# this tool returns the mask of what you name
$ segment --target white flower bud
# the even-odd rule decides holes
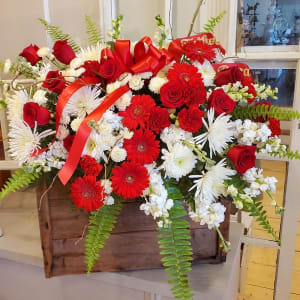
[[[47,47],[43,47],[41,48],[37,51],[37,55],[40,57],[46,57],[51,56],[51,50]]]

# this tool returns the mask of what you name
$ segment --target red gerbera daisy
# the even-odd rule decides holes
[[[193,41],[193,40],[189,42],[185,44],[184,44],[183,48],[187,57],[193,61],[198,61],[202,64],[203,64],[205,59],[209,61],[212,61],[216,56],[216,54],[213,47],[207,44],[202,41]]]
[[[81,168],[82,168],[86,175],[98,176],[102,169],[103,168],[101,164],[97,163],[96,159],[88,155],[84,155],[81,159],[80,164]]]
[[[124,147],[127,152],[127,160],[137,162],[141,164],[149,164],[156,160],[160,152],[159,143],[160,142],[155,139],[155,135],[149,130],[144,131],[140,129],[135,132],[133,136],[129,141],[125,139],[124,143]]]
[[[270,118],[269,121],[269,127],[272,133],[271,135],[272,137],[277,136],[279,136],[281,134],[280,121],[280,120],[274,118]]]
[[[189,132],[194,133],[199,131],[203,124],[202,118],[204,117],[204,112],[199,109],[196,107],[192,107],[188,109],[185,108],[180,111],[178,115],[179,124],[182,129]]]
[[[172,81],[178,81],[182,83],[183,84],[189,84],[189,83],[191,79],[196,80],[198,80],[202,82],[202,77],[200,73],[198,73],[198,69],[194,66],[186,63],[175,63],[172,67],[168,72],[168,79]]]
[[[127,107],[125,111],[123,111],[119,112],[119,115],[124,117],[122,121],[123,125],[129,128],[130,129],[136,129],[139,125],[142,129],[143,128],[145,127],[145,123],[148,121],[150,114],[151,109],[155,106],[155,102],[154,102],[153,98],[147,95],[137,95],[133,97],[132,98],[131,104]]]
[[[170,126],[169,114],[167,109],[156,106],[151,110],[151,111],[148,124],[149,129],[150,129],[157,133],[161,130],[169,126]]]
[[[96,176],[87,175],[89,176],[79,177],[72,183],[71,188],[71,196],[74,203],[79,209],[84,208],[85,212],[96,210],[100,208],[103,205],[105,196],[104,189],[100,181],[96,181]]]
[[[120,166],[118,166],[113,169],[111,178],[113,191],[118,195],[126,199],[131,198],[136,198],[142,195],[143,190],[148,187],[149,184],[148,173],[147,169],[143,166],[139,164],[132,162],[125,162]]]

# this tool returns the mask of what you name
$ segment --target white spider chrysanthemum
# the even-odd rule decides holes
[[[26,90],[21,90],[15,92],[9,97],[6,99],[7,105],[7,118],[10,122],[11,121],[18,119],[23,119],[23,108],[26,103],[30,101],[27,93]]]
[[[188,174],[192,171],[195,166],[196,162],[196,158],[191,149],[184,145],[180,142],[178,142],[168,151],[165,149],[162,150],[162,158],[164,162],[161,168],[164,168],[166,172],[166,176],[179,180],[179,178]]]
[[[216,73],[213,67],[208,60],[204,60],[204,62],[205,63],[201,64],[198,62],[194,62],[193,64],[198,70],[202,75],[204,84],[206,86],[213,86]]]
[[[103,99],[98,97],[101,93],[101,91],[98,87],[93,88],[89,86],[84,86],[74,93],[66,105],[64,109],[63,114],[73,116],[75,116],[82,119],[85,118],[86,114],[90,114],[93,110],[97,108],[102,101]]]
[[[224,185],[224,181],[228,179],[236,173],[234,170],[227,168],[225,162],[225,157],[215,165],[208,169],[207,173],[203,171],[201,175],[189,175],[190,178],[194,179],[194,185],[190,189],[190,191],[196,188],[195,197],[195,201],[199,203],[204,202],[209,204],[216,200],[224,191],[225,186]]]
[[[41,148],[40,141],[44,138],[55,133],[56,132],[49,129],[42,132],[38,133],[35,126],[32,130],[27,123],[20,120],[16,120],[10,124],[10,131],[8,135],[9,137],[9,146],[10,150],[9,151],[10,155],[13,159],[18,160],[20,164],[24,163],[30,159],[30,155],[36,151]]]
[[[85,48],[81,48],[79,53],[77,53],[77,57],[83,62],[91,60],[92,61],[96,61],[100,62],[101,58],[101,53],[104,48],[107,48],[106,44],[98,43],[94,45],[91,45]]]
[[[223,152],[227,145],[227,143],[231,142],[233,138],[235,132],[233,124],[230,120],[231,116],[222,114],[215,119],[214,118],[214,109],[212,108],[207,112],[207,116],[208,122],[203,118],[202,118],[204,126],[206,127],[207,131],[194,138],[195,142],[203,147],[208,140],[210,151],[210,158],[214,154],[218,153],[219,154]]]

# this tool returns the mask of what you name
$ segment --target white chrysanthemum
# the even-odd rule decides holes
[[[115,105],[119,111],[124,111],[128,105],[129,107],[130,103],[131,105],[132,93],[133,92],[129,91],[128,92],[124,94],[116,101]]]
[[[32,100],[38,104],[41,105],[45,104],[48,100],[46,96],[46,93],[48,93],[44,90],[39,89],[34,93],[33,98]]]
[[[17,119],[23,119],[23,108],[26,103],[30,101],[29,97],[26,91],[27,90],[19,90],[21,91],[16,91],[6,99],[7,105],[7,117],[9,121],[13,121]]]
[[[181,128],[173,124],[168,127],[165,128],[162,132],[160,136],[160,138],[166,145],[167,143],[168,148],[172,147],[174,145],[179,141],[186,141],[193,142],[193,138],[192,133],[182,130]]]
[[[144,85],[144,81],[141,76],[140,74],[136,74],[138,75],[133,75],[129,81],[129,87],[133,90],[140,90]]]
[[[98,44],[88,46],[88,47],[80,49],[79,53],[77,53],[77,57],[81,60],[82,64],[83,62],[91,60],[92,61],[96,61],[100,62],[101,58],[101,53],[103,49],[107,47],[106,45],[101,43],[96,43]]]
[[[20,164],[24,163],[29,159],[31,154],[36,153],[34,152],[41,148],[40,144],[40,140],[46,137],[55,133],[55,131],[50,130],[46,130],[40,133],[37,132],[36,125],[32,130],[28,124],[18,119],[10,123],[10,130],[8,135],[9,137],[9,151],[10,155],[13,159],[18,160]]]
[[[201,175],[189,175],[190,178],[194,179],[194,184],[191,188],[190,191],[196,188],[195,197],[195,201],[200,203],[201,202],[210,203],[214,201],[221,195],[224,193],[224,181],[228,179],[236,173],[234,170],[227,168],[225,162],[224,158],[215,165],[209,168],[207,172],[203,171]]]
[[[149,89],[153,92],[157,94],[161,93],[160,92],[161,87],[166,83],[168,82],[168,79],[163,77],[153,77],[150,81],[149,85]]]
[[[81,88],[76,92],[75,92],[69,100],[64,109],[63,114],[74,116],[81,118],[83,118],[88,114],[89,114],[95,109],[99,106],[103,99],[98,97],[101,93],[101,90],[96,87],[93,88],[89,86],[85,86]]]
[[[123,148],[118,147],[114,147],[111,152],[111,159],[115,162],[120,162],[125,160],[127,155],[127,153],[125,149]]]
[[[71,128],[74,132],[78,132],[77,131],[81,124],[83,120],[82,118],[78,118],[74,119],[71,123]]]
[[[208,60],[205,60],[203,64],[200,64],[198,61],[193,63],[194,66],[197,67],[198,71],[202,74],[203,81],[205,86],[213,86],[214,84],[214,80],[216,73],[214,69]]]
[[[225,148],[227,147],[227,143],[231,142],[233,138],[234,132],[233,122],[230,122],[230,115],[226,115],[222,114],[215,119],[214,118],[214,110],[212,107],[207,113],[208,124],[204,118],[202,117],[203,123],[207,130],[206,132],[194,138],[196,143],[201,145],[203,147],[208,140],[210,151],[210,158],[214,154],[218,153],[218,154],[222,153]]]
[[[183,176],[188,174],[192,171],[195,166],[196,162],[196,158],[192,150],[188,147],[179,142],[174,145],[169,151],[165,149],[162,150],[162,158],[164,162],[161,168],[164,168],[167,176],[171,178],[175,178],[177,180]]]

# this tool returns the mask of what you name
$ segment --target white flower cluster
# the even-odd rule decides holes
[[[259,123],[253,122],[250,120],[245,120],[243,121],[239,119],[234,122],[235,124],[235,138],[237,138],[239,144],[244,145],[249,145],[256,144],[258,148],[262,148],[268,140],[271,135],[271,131],[268,126],[264,123]]]
[[[264,153],[281,152],[286,152],[286,145],[282,145],[281,143],[281,139],[276,136],[277,137],[270,137],[265,144],[259,151],[260,153]]]

